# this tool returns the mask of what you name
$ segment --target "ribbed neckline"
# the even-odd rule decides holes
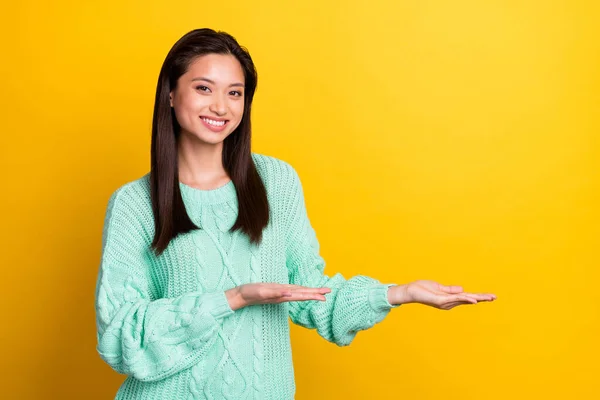
[[[182,194],[182,197],[186,197],[202,204],[217,204],[227,202],[237,198],[237,194],[234,183],[231,179],[229,182],[224,185],[214,189],[204,190],[192,187],[181,182],[179,182],[180,190]]]

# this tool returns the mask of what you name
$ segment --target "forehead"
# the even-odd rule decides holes
[[[191,63],[182,78],[186,78],[189,80],[200,77],[207,78],[218,83],[228,84],[236,82],[240,82],[244,83],[244,74],[240,63],[233,55],[227,54],[213,54],[211,53],[195,58]]]

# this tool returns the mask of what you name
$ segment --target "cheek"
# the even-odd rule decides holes
[[[196,113],[202,108],[206,106],[207,100],[201,96],[198,96],[193,93],[183,94],[178,98],[178,102],[177,106],[181,111],[183,113]]]
[[[238,119],[241,119],[243,115],[244,109],[244,102],[242,101],[240,101],[233,104],[231,108]]]
[[[197,113],[195,111],[197,108],[193,101],[184,97],[179,97],[174,104],[175,115],[180,126],[184,127],[186,129],[190,129],[194,119]]]

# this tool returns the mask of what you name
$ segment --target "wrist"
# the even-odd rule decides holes
[[[235,287],[226,291],[225,290],[225,294],[232,310],[237,310],[246,306],[245,302],[244,302],[239,290],[239,287]]]
[[[388,291],[388,300],[390,304],[394,305],[398,305],[402,304],[411,303],[412,301],[407,291],[408,284],[399,285],[390,287]]]

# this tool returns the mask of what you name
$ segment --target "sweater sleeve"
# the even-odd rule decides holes
[[[373,278],[363,275],[357,275],[347,280],[339,273],[330,277],[324,274],[325,261],[319,254],[319,243],[307,215],[302,185],[297,172],[290,166],[290,184],[291,192],[288,205],[288,218],[286,242],[286,262],[290,279],[290,283],[310,287],[329,287],[332,291],[325,295],[326,301],[311,300],[305,301],[289,302],[289,312],[291,320],[296,324],[311,329],[316,329],[319,335],[325,339],[340,346],[348,346],[360,330],[366,330],[383,320],[391,309],[400,306],[390,304],[387,297],[388,288],[396,284],[383,284]]]
[[[130,375],[141,381],[157,381],[194,365],[214,343],[221,325],[221,320],[233,313],[223,290],[212,293],[191,292],[174,298],[158,298],[150,277],[150,242],[147,225],[151,214],[139,210],[135,197],[128,194],[123,187],[113,193],[108,203],[102,237],[102,253],[95,294],[95,302],[97,333],[97,350],[101,358],[117,372]]]

